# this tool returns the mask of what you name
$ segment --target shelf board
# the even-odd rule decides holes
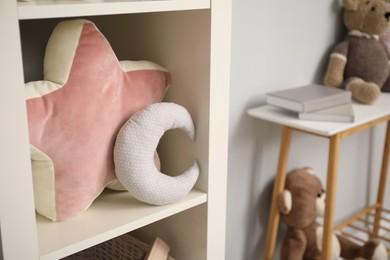
[[[162,206],[155,206],[146,204],[135,199],[127,192],[105,191],[94,202],[88,210],[78,216],[66,221],[60,222],[53,222],[37,214],[37,222],[38,238],[41,260],[55,259],[59,259],[110,239],[152,223],[198,205],[205,203],[207,200],[207,194],[195,189],[179,202],[173,204]]]
[[[210,0],[32,0],[27,2],[18,2],[18,6],[19,20],[51,18],[69,17],[92,16],[102,15],[125,14],[151,12],[172,11],[187,10],[206,9],[210,8]]]

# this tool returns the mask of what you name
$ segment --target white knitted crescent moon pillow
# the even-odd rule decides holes
[[[124,187],[137,199],[144,202],[155,205],[164,205],[173,203],[178,201],[186,195],[193,187],[199,175],[199,168],[196,160],[188,170],[181,174],[174,177],[163,174],[156,167],[153,159],[155,151],[160,140],[164,133],[168,130],[178,128],[182,130],[194,141],[195,135],[194,126],[189,112],[183,107],[176,103],[161,103],[153,104],[140,111],[133,116],[126,122],[118,133],[114,149],[114,157],[115,169],[117,177]]]

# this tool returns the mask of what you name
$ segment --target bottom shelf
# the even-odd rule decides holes
[[[349,238],[359,244],[363,244],[368,240],[372,238],[377,238],[381,240],[384,245],[387,249],[388,256],[390,253],[390,210],[382,208],[379,204],[374,204],[356,214],[336,227],[336,230],[340,231],[341,234]],[[378,221],[376,225],[375,221],[376,217]]]
[[[135,199],[127,192],[119,192],[107,190],[103,192],[87,211],[69,220],[61,222],[53,222],[37,214],[37,226],[38,238],[41,260],[48,259],[59,259],[123,234],[168,217],[206,202],[207,200],[207,194],[195,189],[179,202],[173,204],[162,206],[155,206],[146,204]]]

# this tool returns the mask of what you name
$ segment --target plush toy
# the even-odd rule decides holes
[[[390,13],[385,2],[381,0],[343,0],[344,11],[343,15],[345,27],[350,31],[345,40],[337,45],[331,54],[324,81],[325,85],[333,87],[341,87],[351,91],[354,99],[362,103],[370,104],[376,101],[381,92],[390,92],[389,69],[389,55],[384,45],[378,40],[379,36],[388,28]]]
[[[185,196],[193,187],[199,175],[199,167],[196,160],[188,170],[181,174],[176,176],[171,176],[161,173],[155,165],[153,158],[160,139],[167,130],[174,129],[182,129],[189,137],[193,142],[195,139],[195,128],[190,114],[184,107],[174,103],[164,102],[160,102],[149,106],[138,112],[129,119],[121,128],[117,136],[114,148],[114,154],[115,171],[120,182],[130,193],[133,197],[144,202],[155,205],[164,205],[177,202]]]
[[[325,208],[325,192],[320,180],[314,174],[314,172],[310,167],[296,169],[287,174],[285,189],[279,198],[279,206],[281,213],[281,219],[287,226],[287,231],[283,240],[281,251],[281,259],[294,259],[298,260],[305,259],[309,260],[317,259],[321,259],[321,254],[323,227],[316,222],[317,216],[323,215]],[[351,241],[343,236],[334,234],[332,238],[332,259],[337,259],[340,257],[347,259],[353,259],[357,258],[364,259],[380,259],[387,260],[386,248],[377,240],[371,240],[360,246]]]
[[[113,150],[116,136],[120,128],[129,117],[151,104],[161,102],[170,83],[170,74],[166,69],[151,61],[133,61],[125,60],[119,61],[106,38],[91,21],[80,19],[61,21],[54,29],[46,47],[44,63],[44,80],[29,82],[25,85],[32,167],[35,207],[38,213],[52,220],[65,220],[75,216],[86,210],[98,196],[116,177],[114,169]]]

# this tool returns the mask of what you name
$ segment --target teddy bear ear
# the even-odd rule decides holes
[[[292,196],[290,191],[286,190],[285,190],[280,194],[279,199],[279,209],[283,214],[287,214],[291,211],[292,207]]]
[[[304,170],[308,173],[312,175],[315,175],[315,173],[313,169],[314,168],[312,168],[308,166],[304,167],[303,170]]]
[[[346,10],[352,11],[356,11],[358,10],[359,2],[361,0],[343,0],[343,5]]]

